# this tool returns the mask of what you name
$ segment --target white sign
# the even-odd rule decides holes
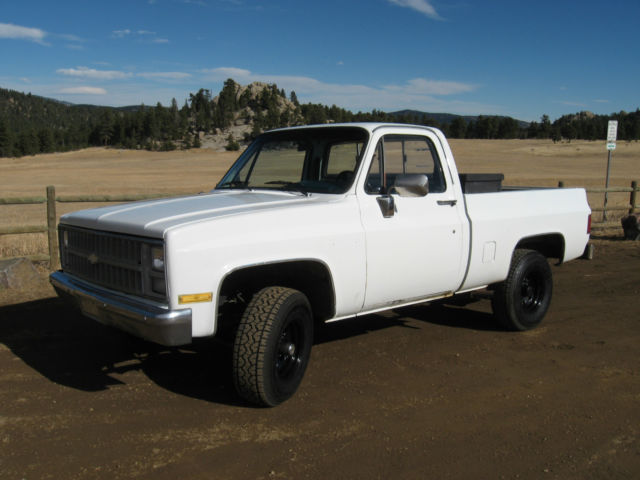
[[[613,142],[608,142],[607,145],[607,150],[615,150],[616,148],[616,143],[615,141]]]
[[[617,138],[617,135],[618,121],[614,120],[610,120],[608,123],[607,142],[608,143],[615,143]]]

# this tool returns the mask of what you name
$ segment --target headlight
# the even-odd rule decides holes
[[[146,286],[145,288],[148,294],[166,296],[165,264],[164,245],[154,244],[156,245],[149,245],[150,249],[149,254],[149,264],[145,269],[147,277]]]
[[[152,247],[151,254],[152,269],[158,271],[164,271],[164,247]]]

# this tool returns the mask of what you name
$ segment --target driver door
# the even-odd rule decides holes
[[[363,310],[367,311],[442,295],[456,290],[461,283],[464,273],[463,248],[464,206],[457,201],[448,169],[443,169],[438,151],[429,131],[418,135],[387,134],[381,137],[374,153],[363,190],[358,192],[362,223],[365,231],[367,263],[366,290]],[[427,183],[428,194],[423,187],[406,189],[399,186],[417,179]]]

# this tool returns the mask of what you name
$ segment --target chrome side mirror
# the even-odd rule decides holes
[[[381,211],[384,218],[389,218],[394,216],[395,210],[395,203],[393,197],[390,195],[384,195],[376,198]]]
[[[396,193],[402,197],[424,197],[429,193],[428,178],[425,174],[401,174],[396,177],[393,185],[390,189],[391,193]]]

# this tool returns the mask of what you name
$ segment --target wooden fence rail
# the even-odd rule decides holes
[[[604,194],[611,193],[629,193],[629,200],[628,204],[619,206],[611,206],[604,203],[604,207],[591,207],[592,212],[598,212],[602,213],[602,221],[593,223],[591,228],[595,230],[618,227],[622,228],[619,222],[608,222],[606,212],[618,212],[622,211],[631,214],[635,213],[640,210],[640,204],[638,204],[638,193],[640,189],[636,180],[631,182],[630,187],[611,187],[607,188],[595,187],[585,189],[587,193],[600,193]],[[560,181],[558,185],[559,189],[564,187],[564,182]]]
[[[0,227],[0,235],[8,235],[38,233],[47,233],[48,254],[38,254],[25,256],[33,261],[49,261],[51,270],[59,269],[59,258],[57,232],[57,224],[56,203],[93,203],[126,202],[162,198],[172,195],[162,194],[124,195],[94,195],[56,196],[54,186],[46,186],[46,197],[22,197],[0,198],[0,205],[19,205],[42,204],[47,203],[47,225],[31,225]],[[626,211],[630,214],[640,210],[640,206],[637,202],[637,194],[640,189],[634,180],[629,187],[587,188],[587,193],[629,193],[629,204],[624,206],[607,206],[606,211]],[[593,230],[615,227],[620,227],[620,223],[592,223]],[[605,208],[592,208],[593,212],[604,212]],[[558,187],[563,188],[565,182],[559,182]]]
[[[46,186],[46,197],[22,197],[0,198],[0,205],[22,205],[47,204],[47,223],[40,225],[29,225],[0,227],[0,235],[8,235],[38,233],[47,233],[48,254],[41,254],[27,255],[26,258],[35,261],[48,261],[52,270],[59,268],[59,258],[57,232],[57,222],[56,203],[118,203],[163,198],[171,195],[158,193],[137,195],[78,195],[56,196],[54,186]]]

